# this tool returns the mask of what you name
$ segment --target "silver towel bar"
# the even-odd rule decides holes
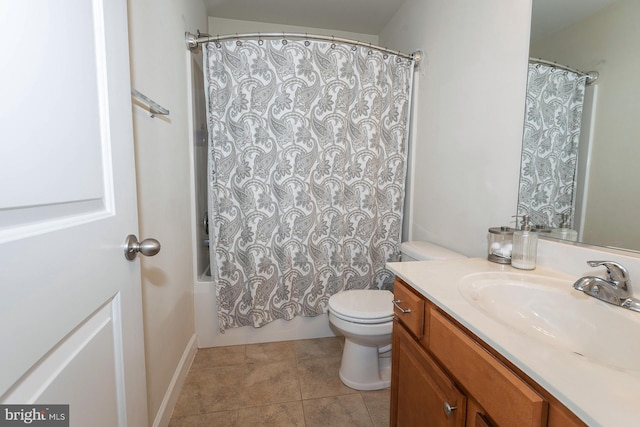
[[[133,88],[131,88],[131,94],[137,99],[148,105],[152,118],[156,115],[169,115],[169,110],[163,107],[140,92]]]

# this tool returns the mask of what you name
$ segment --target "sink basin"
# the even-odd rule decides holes
[[[573,289],[571,280],[531,273],[504,272],[473,273],[463,277],[459,284],[459,291],[470,304],[481,312],[506,326],[549,345],[571,352],[594,363],[622,370],[640,370],[640,314],[602,302]]]

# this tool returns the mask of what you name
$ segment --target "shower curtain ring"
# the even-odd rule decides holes
[[[310,43],[308,39],[308,33],[305,33],[305,41],[304,43],[306,47],[307,45],[307,48],[310,44]]]
[[[334,35],[330,36],[332,37],[332,41],[331,48],[334,49],[335,49],[336,46],[335,41],[335,37]]]
[[[283,45],[287,45],[288,43],[288,42],[285,37],[285,33],[283,31],[282,36],[283,38],[282,43]]]
[[[259,31],[258,33],[258,45],[261,46],[262,46],[264,42],[261,38],[261,35]]]

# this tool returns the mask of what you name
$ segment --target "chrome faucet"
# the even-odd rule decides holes
[[[579,279],[574,283],[573,287],[578,290],[608,303],[640,312],[640,302],[633,297],[628,270],[619,263],[611,261],[587,261],[588,265],[592,267],[605,266],[608,278],[604,279],[596,276],[586,276]]]

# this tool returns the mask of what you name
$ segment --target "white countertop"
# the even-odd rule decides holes
[[[640,358],[636,370],[625,370],[606,366],[588,360],[565,349],[558,348],[526,335],[492,318],[469,303],[458,289],[458,284],[465,275],[482,272],[515,272],[527,274],[528,272],[508,266],[496,264],[480,258],[471,258],[462,260],[405,262],[387,263],[389,269],[492,347],[548,391],[573,412],[589,426],[623,427],[640,425]],[[567,279],[566,285],[570,287],[577,277],[538,267],[531,274]],[[608,305],[614,310],[626,310],[621,308]]]

